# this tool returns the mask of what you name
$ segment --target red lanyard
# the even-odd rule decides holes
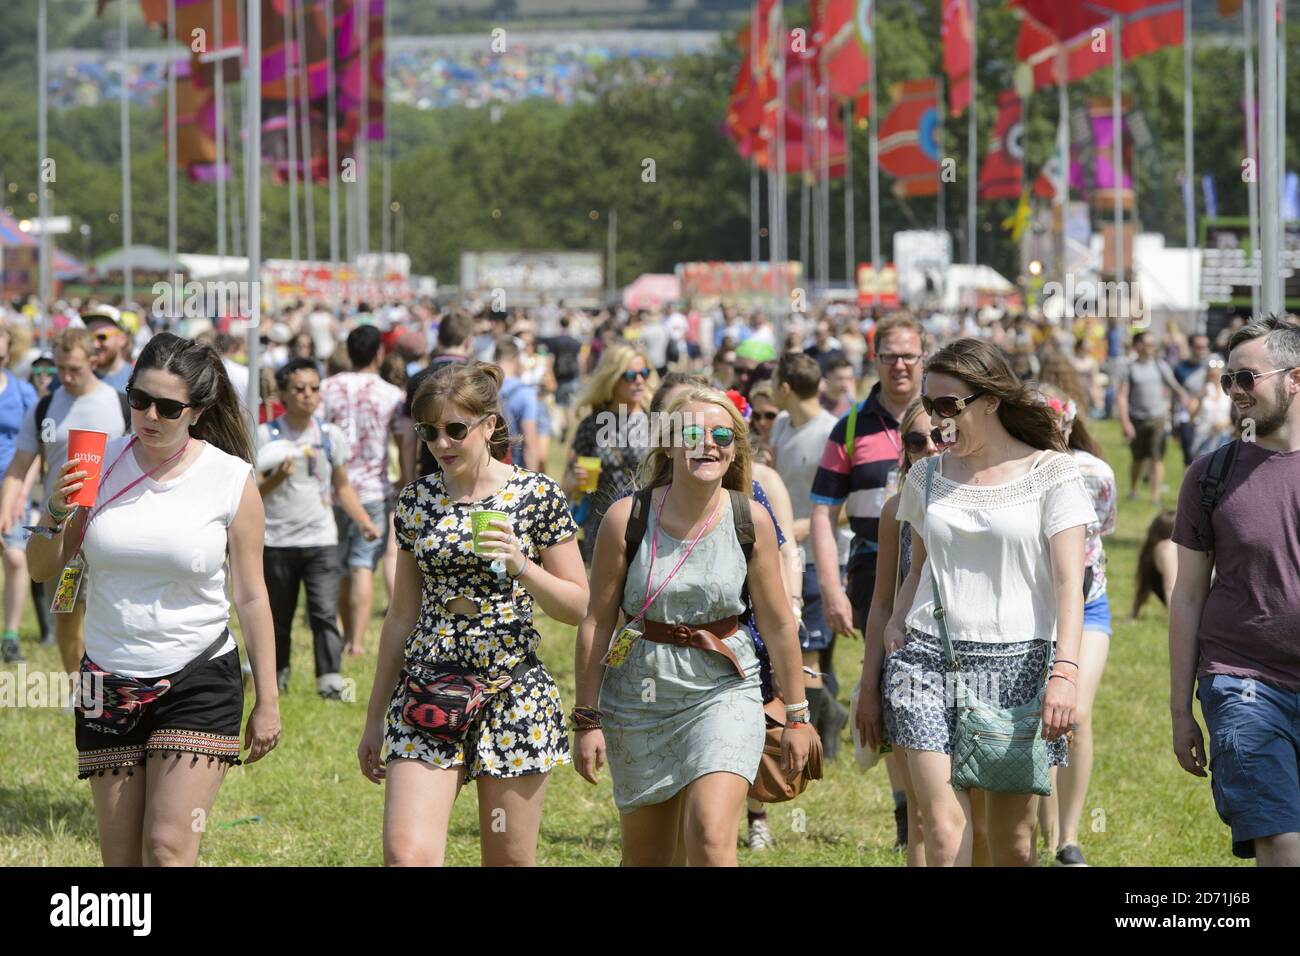
[[[187,437],[187,441],[181,450],[147,473],[141,475],[111,497],[94,507],[83,524],[78,542],[77,553],[80,554],[85,535],[90,522],[109,505],[124,495],[145,480],[156,474],[178,459],[187,451],[190,441]],[[115,467],[131,450],[138,436],[132,436],[126,447],[104,474],[101,480],[101,487],[106,484]]]
[[[643,619],[650,605],[664,590],[669,582],[680,569],[701,539],[718,513],[721,503],[721,497],[718,499],[708,517],[676,564],[654,592],[650,593],[654,565],[657,549],[661,515],[668,493],[667,489],[660,501],[656,514],[655,530],[652,539],[652,547],[649,568],[647,574],[646,598],[642,609],[629,624],[633,624]]]

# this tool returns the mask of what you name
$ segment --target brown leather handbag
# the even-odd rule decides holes
[[[779,803],[791,800],[803,793],[810,781],[823,779],[823,747],[819,736],[811,724],[806,725],[811,738],[807,764],[790,782],[781,768],[781,738],[786,724],[785,703],[778,695],[764,705],[766,732],[762,755],[755,780],[748,793],[749,798],[765,803]]]

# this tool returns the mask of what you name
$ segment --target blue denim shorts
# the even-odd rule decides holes
[[[1233,855],[1247,859],[1255,857],[1254,838],[1300,831],[1300,694],[1280,689],[1257,680],[1226,675],[1204,675],[1199,678],[1197,691],[1208,731],[1213,798],[1220,817],[1231,829]]]
[[[820,651],[830,646],[832,635],[825,619],[824,608],[815,566],[809,564],[803,571],[802,588],[803,607],[799,632],[800,648],[806,651]]]
[[[1083,625],[1082,630],[1105,633],[1108,637],[1112,635],[1111,612],[1108,595],[1103,593],[1101,597],[1084,605]]]
[[[388,521],[387,502],[380,500],[362,504],[371,521],[383,532],[375,541],[367,541],[358,526],[338,506],[334,508],[338,535],[338,560],[341,570],[345,571],[356,568],[365,568],[373,571],[377,569],[387,548],[388,534]]]

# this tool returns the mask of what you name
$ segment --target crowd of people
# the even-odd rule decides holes
[[[1163,504],[1165,436],[1176,436],[1188,467],[1175,511],[1157,515],[1140,554],[1133,617],[1151,594],[1169,607],[1174,751],[1188,773],[1212,772],[1215,805],[1232,832],[1234,853],[1268,864],[1300,864],[1295,575],[1292,409],[1300,387],[1300,328],[1283,319],[1236,320],[1220,337],[1126,330],[1118,321],[1052,325],[1013,315],[918,316],[835,306],[782,323],[737,307],[655,312],[417,304],[331,312],[309,303],[265,318],[260,365],[251,369],[239,325],[194,323],[175,336],[108,304],[86,302],[42,352],[20,320],[0,328],[6,663],[22,662],[21,619],[30,593],[43,641],[57,642],[64,670],[95,679],[98,697],[74,700],[80,776],[90,780],[106,864],[194,863],[200,846],[188,808],[211,807],[229,765],[262,759],[280,739],[280,698],[292,691],[291,629],[304,588],[320,697],[345,701],[344,657],[372,655],[374,679],[357,756],[362,774],[385,787],[384,858],[390,864],[441,864],[458,788],[477,782],[484,864],[533,863],[549,772],[568,762],[591,784],[609,768],[627,865],[727,865],[774,844],[765,805],[795,797],[851,739],[857,760],[883,753],[895,805],[896,843],[911,865],[1033,865],[1041,842],[1059,866],[1086,866],[1079,830],[1093,765],[1092,712],[1113,634],[1104,538],[1115,530],[1120,485],[1089,424],[1114,416],[1130,447],[1128,494]],[[536,613],[575,630],[575,699],[565,702],[539,651]],[[88,472],[68,451],[68,431],[107,433],[96,504],[72,505]],[[836,674],[834,648],[850,636],[864,638],[862,676]],[[380,573],[388,603],[377,645],[369,634]],[[227,622],[233,603],[247,654],[243,666]],[[262,382],[260,407],[244,407],[248,375]],[[1190,702],[1198,678],[1209,750]],[[1019,730],[971,732],[973,718]]]

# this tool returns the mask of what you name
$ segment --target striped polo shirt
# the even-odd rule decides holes
[[[841,417],[831,431],[811,489],[811,499],[814,503],[832,506],[845,504],[853,537],[848,567],[864,562],[873,562],[878,548],[879,519],[886,498],[890,471],[899,467],[901,440],[899,424],[879,400],[881,386],[878,382],[858,408],[853,451],[851,463],[845,447],[849,416]]]

